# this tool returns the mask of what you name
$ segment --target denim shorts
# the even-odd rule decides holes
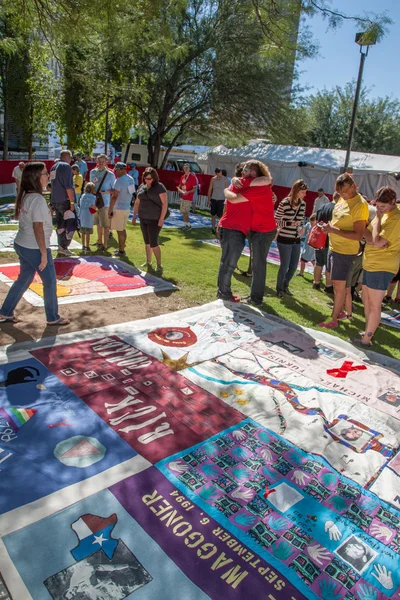
[[[326,269],[330,274],[332,281],[346,281],[350,271],[354,260],[357,255],[356,254],[352,255],[342,254],[329,250],[328,254],[327,265]]]
[[[386,291],[390,283],[392,282],[394,274],[387,272],[383,271],[373,272],[364,270],[363,279],[363,285],[371,289],[382,291]]]

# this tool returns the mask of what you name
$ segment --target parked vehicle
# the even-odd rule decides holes
[[[202,173],[202,169],[197,162],[197,153],[190,151],[183,151],[178,148],[174,148],[169,152],[168,161],[171,170],[182,171],[185,163],[189,164],[192,172],[197,173]],[[148,150],[146,145],[134,144],[129,143],[122,145],[121,158],[125,163],[129,164],[133,162],[139,167],[145,167],[149,166],[148,155]],[[163,147],[160,153],[160,164],[163,159],[167,149]]]

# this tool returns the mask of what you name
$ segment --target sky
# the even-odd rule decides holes
[[[308,59],[298,62],[297,66],[300,73],[299,84],[307,89],[307,93],[314,93],[325,88],[330,89],[337,85],[343,86],[348,82],[357,78],[360,59],[359,47],[354,41],[356,33],[359,29],[354,22],[345,22],[335,30],[330,30],[326,21],[317,16],[305,21],[310,26],[314,39],[320,44],[319,55],[316,59]],[[370,88],[369,96],[373,98],[389,96],[400,101],[400,78],[398,74],[398,61],[400,54],[400,0],[335,0],[331,0],[330,8],[338,10],[348,15],[362,15],[366,12],[382,13],[386,11],[393,21],[387,34],[379,44],[370,48],[368,56],[365,62],[363,84]]]

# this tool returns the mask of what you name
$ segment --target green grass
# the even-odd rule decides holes
[[[160,240],[164,270],[164,278],[178,286],[179,307],[201,305],[216,299],[217,283],[217,275],[220,258],[220,249],[196,240],[212,238],[211,232],[209,228],[193,229],[188,233],[175,229],[164,228],[161,233]],[[304,278],[294,277],[290,286],[294,296],[279,300],[275,294],[275,288],[278,266],[268,264],[266,288],[264,302],[261,308],[267,313],[278,316],[300,325],[317,329],[316,324],[326,319],[332,311],[327,302],[332,302],[332,297],[323,292],[312,289],[312,276],[306,273]],[[380,326],[376,334],[373,350],[400,359],[400,330]],[[128,224],[127,261],[138,266],[145,261],[144,246],[139,226],[134,227]],[[343,321],[336,330],[328,332],[345,340],[357,336],[364,326],[363,306],[355,303],[353,322]],[[232,280],[232,291],[241,296],[248,295],[251,279],[235,273]],[[242,256],[239,264],[243,269],[247,268],[248,257]],[[118,245],[113,239],[110,244],[111,251]],[[97,241],[94,233],[91,241]]]

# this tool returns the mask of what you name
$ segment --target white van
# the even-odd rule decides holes
[[[198,173],[202,173],[202,170],[196,161],[197,157],[197,153],[190,151],[183,151],[178,148],[173,148],[168,155],[168,163],[171,170],[179,171],[183,171],[183,165],[187,163],[190,165],[191,172]],[[121,160],[127,164],[136,163],[136,166],[141,167],[149,166],[148,155],[148,150],[146,145],[134,144],[122,144]],[[163,159],[167,148],[161,148],[159,164]]]

